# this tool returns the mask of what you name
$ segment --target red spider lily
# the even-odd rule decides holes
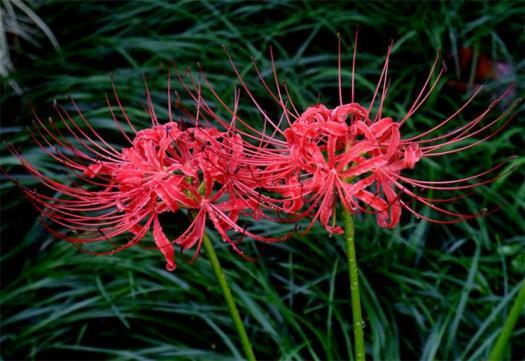
[[[129,143],[128,147],[117,148],[104,139],[90,124],[72,100],[80,121],[57,105],[56,110],[61,122],[61,127],[50,120],[47,125],[36,116],[37,125],[36,132],[31,133],[35,142],[51,157],[73,175],[68,182],[53,180],[15,151],[22,164],[46,188],[60,195],[53,197],[28,189],[22,189],[41,213],[46,228],[55,236],[80,245],[104,241],[111,243],[114,237],[127,234],[132,235],[127,242],[104,252],[87,252],[94,254],[111,254],[138,244],[151,228],[156,247],[162,252],[167,263],[166,268],[173,271],[176,267],[173,244],[185,249],[196,247],[195,257],[199,254],[206,223],[209,219],[223,239],[231,245],[238,254],[244,255],[227,231],[235,231],[264,242],[272,242],[278,240],[252,234],[237,224],[240,214],[249,214],[255,217],[260,213],[258,204],[251,198],[241,197],[236,193],[230,180],[233,173],[243,173],[242,163],[232,160],[241,158],[243,145],[240,137],[230,132],[221,132],[214,128],[193,127],[185,130],[171,119],[171,103],[169,109],[170,121],[161,125],[158,121],[147,89],[148,110],[153,124],[150,128],[138,131],[134,127],[115,92],[117,103],[128,126],[135,133],[133,137],[127,136],[107,100],[112,116],[121,134]],[[190,226],[174,240],[168,239],[159,220],[159,214],[181,212],[193,218]]]
[[[512,108],[489,121],[484,121],[493,108],[506,96],[508,91],[496,99],[483,111],[465,124],[434,137],[430,135],[452,123],[481,91],[481,87],[454,113],[423,133],[409,137],[403,135],[403,125],[420,109],[438,84],[444,72],[444,66],[438,73],[435,80],[431,81],[437,68],[439,54],[422,88],[403,118],[397,120],[383,116],[383,104],[387,94],[387,77],[391,48],[389,47],[381,74],[371,100],[366,107],[355,101],[354,82],[356,55],[355,47],[352,65],[351,96],[349,104],[344,102],[341,75],[341,42],[339,41],[338,63],[339,105],[331,109],[322,104],[311,106],[302,112],[298,110],[285,84],[279,81],[271,48],[270,51],[274,88],[264,79],[256,64],[254,67],[262,86],[280,109],[280,116],[272,116],[263,108],[246,83],[229,55],[230,62],[244,92],[266,121],[263,130],[255,130],[238,113],[239,92],[233,109],[227,106],[203,74],[204,82],[220,104],[231,114],[237,125],[237,133],[246,140],[243,162],[256,168],[252,181],[274,198],[265,198],[265,204],[295,215],[294,220],[312,215],[312,223],[318,219],[330,233],[341,233],[342,229],[335,224],[335,207],[340,204],[352,213],[365,212],[376,213],[379,226],[390,228],[398,225],[403,208],[422,219],[439,223],[453,223],[479,216],[485,212],[470,214],[456,212],[437,205],[461,199],[464,195],[448,198],[430,198],[420,195],[419,191],[467,191],[496,180],[491,174],[501,167],[503,163],[478,174],[454,180],[430,181],[412,178],[404,174],[407,170],[412,170],[421,159],[442,156],[460,152],[473,147],[495,136],[512,119],[508,116]],[[186,89],[210,119],[218,119],[216,113],[201,97],[201,85],[190,78]],[[446,219],[432,219],[418,212],[406,198],[419,202],[444,215]],[[258,193],[252,189],[237,189],[244,196],[255,197]],[[378,110],[372,116],[372,110],[379,100]]]

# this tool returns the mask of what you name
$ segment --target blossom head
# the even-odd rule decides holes
[[[459,179],[439,181],[412,178],[407,175],[422,159],[443,156],[465,151],[495,136],[511,119],[512,108],[486,121],[495,107],[507,95],[508,90],[494,101],[484,110],[467,122],[451,129],[449,125],[454,124],[460,114],[480,92],[480,88],[456,111],[447,118],[436,121],[435,126],[417,135],[408,136],[404,124],[410,121],[434,91],[445,71],[444,66],[438,71],[439,53],[420,91],[403,117],[396,119],[383,115],[383,105],[388,93],[388,66],[392,47],[388,48],[385,62],[376,86],[368,103],[356,99],[354,89],[356,50],[355,46],[352,64],[351,96],[348,102],[344,102],[344,92],[341,74],[341,41],[339,41],[338,66],[338,83],[339,105],[332,107],[319,103],[302,110],[298,109],[286,86],[278,77],[272,51],[270,50],[273,80],[267,81],[255,64],[254,68],[262,86],[279,109],[277,114],[266,111],[259,100],[248,86],[230,56],[230,62],[244,92],[265,121],[264,130],[254,130],[236,112],[232,112],[238,121],[240,129],[245,129],[257,150],[246,156],[258,167],[258,181],[266,190],[281,197],[273,202],[291,213],[293,221],[303,217],[311,217],[311,224],[318,219],[330,233],[339,233],[343,230],[336,225],[335,210],[339,204],[352,213],[375,213],[379,227],[393,228],[399,223],[403,209],[421,218],[440,223],[453,223],[476,217],[486,212],[482,209],[479,213],[467,214],[446,209],[443,205],[466,196],[431,198],[419,194],[426,191],[467,191],[497,179],[491,174],[501,167],[501,163],[481,173]],[[413,206],[420,203],[444,215],[444,219],[433,219],[422,214]],[[225,104],[208,82],[207,84],[221,105]],[[440,129],[446,131],[436,135]]]
[[[55,236],[83,246],[96,242],[110,245],[112,249],[105,251],[83,251],[93,254],[111,254],[136,245],[151,231],[157,248],[163,253],[168,271],[175,269],[174,245],[186,250],[196,246],[195,258],[199,253],[207,221],[211,222],[224,240],[229,243],[236,252],[243,254],[231,236],[231,231],[265,242],[271,242],[277,240],[252,234],[236,223],[242,214],[257,215],[259,205],[251,199],[242,198],[236,194],[231,184],[232,174],[243,172],[242,165],[238,160],[242,151],[242,141],[238,135],[211,127],[196,126],[187,128],[171,120],[161,125],[156,118],[148,93],[148,102],[152,122],[151,127],[137,131],[129,119],[117,96],[117,100],[123,116],[134,134],[130,136],[124,131],[116,116],[112,113],[117,128],[129,145],[122,147],[114,147],[92,127],[73,101],[82,124],[60,106],[55,107],[66,133],[52,121],[45,123],[37,117],[37,129],[32,135],[36,143],[69,173],[68,181],[57,181],[46,175],[21,155],[14,151],[21,163],[45,187],[59,196],[51,197],[42,192],[23,188],[24,192],[41,213],[43,224]],[[165,233],[159,216],[166,213],[181,213],[190,218],[190,226],[174,239],[169,239]],[[114,237],[125,235],[129,239],[123,244],[114,246]]]
[[[322,105],[316,105],[308,108],[284,133],[290,152],[290,161],[297,167],[292,171],[310,176],[303,189],[310,198],[318,199],[319,208],[318,215],[323,225],[331,232],[341,232],[341,228],[329,226],[329,221],[338,200],[349,210],[355,213],[369,206],[377,213],[378,224],[383,227],[393,227],[400,221],[400,201],[389,187],[389,182],[378,173],[379,169],[387,169],[393,174],[398,176],[403,169],[412,169],[422,156],[418,143],[402,142],[398,125],[390,118],[383,118],[375,122],[370,119],[368,110],[356,103],[347,103],[331,110]],[[370,192],[371,186],[376,188],[375,195]]]

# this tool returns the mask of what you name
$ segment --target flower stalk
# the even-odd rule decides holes
[[[228,306],[231,316],[240,339],[247,360],[252,361],[256,360],[252,347],[245,329],[235,302],[230,289],[226,280],[225,275],[219,261],[210,239],[206,233],[203,234],[203,244],[215,274],[219,283],[226,302]]]
[[[354,224],[352,216],[344,207],[342,211],[345,234],[350,284],[351,297],[352,313],[353,321],[355,357],[357,361],[365,361],[365,348],[363,326],[360,298],[360,294],[358,276],[358,271],[355,248],[354,237]]]

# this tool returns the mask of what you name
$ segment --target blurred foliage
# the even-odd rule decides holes
[[[266,94],[251,66],[252,57],[265,76],[271,76],[268,47],[274,47],[279,78],[285,80],[300,110],[319,100],[333,106],[337,101],[337,32],[344,38],[343,83],[350,83],[352,44],[355,28],[360,27],[356,82],[358,100],[368,103],[389,44],[394,41],[390,72],[391,83],[384,114],[398,119],[409,109],[440,47],[444,60],[454,57],[459,47],[467,47],[510,65],[515,70],[506,78],[493,81],[454,124],[461,124],[489,103],[492,95],[514,82],[517,96],[523,94],[525,58],[525,9],[520,2],[332,2],[217,2],[213,1],[99,2],[53,2],[33,3],[33,9],[57,37],[61,47],[23,48],[13,60],[15,72],[1,84],[1,166],[25,186],[34,187],[38,184],[24,173],[5,146],[12,143],[48,174],[61,177],[61,169],[34,144],[25,129],[33,120],[32,106],[42,119],[53,115],[52,102],[56,100],[68,108],[67,96],[72,96],[96,128],[103,132],[114,127],[103,96],[111,91],[111,77],[135,124],[147,126],[143,80],[146,76],[158,112],[166,118],[168,70],[175,65],[183,72],[189,66],[197,77],[198,62],[203,66],[210,81],[227,104],[232,104],[235,87],[239,85],[223,51],[224,44],[255,94]],[[5,175],[2,179],[1,260],[2,268],[0,351],[2,359],[124,359],[128,360],[235,359],[243,355],[218,286],[205,254],[192,264],[180,261],[176,273],[165,272],[161,254],[137,247],[109,257],[90,257],[63,241],[52,239],[37,221],[37,214]],[[451,226],[435,225],[406,215],[396,230],[379,230],[371,216],[357,217],[356,227],[368,357],[379,360],[414,359],[483,359],[488,354],[523,279],[525,244],[524,122],[522,104],[512,122],[497,137],[469,151],[422,164],[418,173],[428,179],[450,179],[480,172],[492,164],[515,155],[500,180],[480,188],[477,196],[463,203],[467,211],[478,212],[485,207],[499,206],[500,210],[480,219]],[[242,260],[211,232],[259,359],[352,359],[351,316],[343,241],[316,227],[306,236],[298,236],[282,244],[265,246],[246,241],[245,250],[260,259],[253,263]],[[407,125],[408,132],[420,132],[455,111],[468,96],[448,87],[445,79],[423,108]],[[524,360],[525,325],[522,317],[515,330],[505,357]],[[252,228],[269,233],[280,232],[283,226],[262,222]],[[256,125],[261,123],[260,115],[247,102],[244,111]],[[17,95],[8,84],[11,80],[20,85],[23,95]],[[182,87],[174,84],[184,103],[191,104]],[[459,69],[450,66],[444,78],[451,78]],[[178,257],[189,261],[191,254]]]
[[[11,58],[11,49],[15,52],[20,52],[21,47],[20,43],[25,42],[30,44],[34,47],[41,47],[41,38],[46,37],[51,44],[58,49],[59,44],[51,31],[39,16],[22,0],[3,0],[0,3],[0,76],[3,78],[9,78],[10,73],[14,70]],[[20,86],[12,79],[6,79],[13,90],[19,95],[23,92]]]

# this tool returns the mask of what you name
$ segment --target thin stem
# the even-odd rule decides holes
[[[347,251],[349,273],[352,309],[355,351],[355,357],[357,361],[365,361],[365,348],[363,327],[358,276],[358,271],[354,240],[354,225],[352,216],[343,206],[343,220],[345,231],[345,236]]]
[[[502,360],[502,356],[505,349],[512,334],[513,329],[519,317],[523,310],[525,303],[525,281],[524,281],[520,290],[511,309],[507,318],[504,323],[503,328],[492,350],[489,355],[488,360],[493,361]]]
[[[230,289],[226,280],[225,275],[216,254],[210,239],[205,233],[203,239],[203,244],[215,274],[219,283],[236,329],[241,341],[242,346],[246,357],[249,361],[255,361],[256,359],[252,349],[252,347],[240,316]]]

